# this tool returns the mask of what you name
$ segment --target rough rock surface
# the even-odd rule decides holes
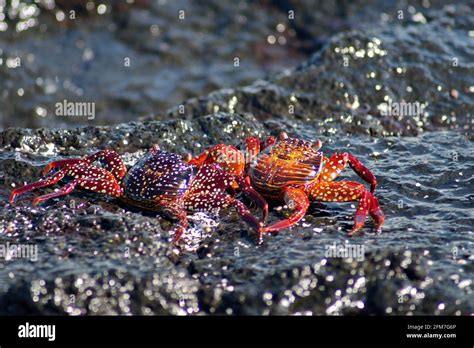
[[[472,28],[474,17],[470,9],[460,5],[425,12],[425,24],[420,17],[397,26],[383,26],[376,30],[350,31],[334,36],[304,64],[248,86],[216,91],[209,95],[188,100],[166,112],[158,110],[153,119],[110,126],[90,126],[72,129],[37,129],[9,128],[0,132],[0,243],[30,243],[38,246],[38,262],[22,259],[1,260],[0,265],[0,314],[354,314],[438,314],[465,315],[474,313],[472,278],[474,147],[472,143],[473,80],[473,46],[462,40]],[[45,164],[58,158],[84,155],[105,147],[114,148],[131,166],[153,143],[178,154],[189,150],[195,154],[214,143],[237,143],[246,136],[276,134],[283,129],[295,136],[323,141],[326,155],[338,151],[352,151],[377,175],[379,183],[377,194],[387,219],[383,234],[375,235],[370,221],[360,236],[347,238],[355,206],[350,203],[313,203],[304,221],[295,228],[266,238],[263,246],[255,245],[255,234],[231,211],[224,212],[220,218],[198,214],[191,216],[193,223],[180,250],[169,243],[173,222],[156,215],[132,209],[106,197],[80,191],[38,207],[31,207],[31,197],[52,190],[44,189],[20,198],[14,206],[6,202],[11,188],[36,180]],[[426,101],[426,112],[418,117],[382,116],[379,107],[387,97],[394,101]],[[351,245],[363,248],[360,259],[332,257],[325,252],[332,246]],[[281,219],[289,212],[284,208],[271,212],[270,221]],[[348,168],[339,180],[357,180]],[[459,58],[457,67],[452,65],[452,57]],[[348,56],[349,66],[344,68],[344,56]]]
[[[473,39],[467,41],[474,18],[474,14],[469,7],[460,6],[432,12],[433,17],[425,24],[414,23],[403,26],[396,25],[363,31],[349,31],[336,35],[320,50],[313,54],[309,61],[294,69],[287,70],[271,78],[257,81],[246,87],[221,90],[201,98],[193,98],[169,111],[169,115],[179,117],[187,116],[193,117],[221,110],[229,112],[252,112],[257,119],[270,125],[276,122],[290,127],[295,123],[311,123],[312,127],[329,135],[341,130],[350,134],[361,133],[368,135],[417,135],[427,130],[456,129],[469,136],[473,134],[474,91],[472,86],[474,46]],[[419,103],[423,108],[422,112],[405,115],[387,115],[388,108],[390,103]]]
[[[0,169],[3,179],[0,243],[33,243],[38,246],[39,260],[35,262],[23,259],[6,261],[0,264],[0,306],[2,314],[37,313],[99,314],[156,313],[188,314],[197,313],[282,314],[405,313],[426,314],[431,313],[472,314],[472,209],[473,145],[464,136],[453,132],[434,132],[415,138],[322,137],[327,154],[338,149],[347,149],[358,155],[376,174],[380,183],[377,195],[387,216],[387,222],[382,235],[374,235],[368,222],[363,235],[348,239],[354,208],[351,204],[314,204],[304,222],[292,230],[265,238],[265,244],[259,248],[255,243],[255,236],[232,211],[225,212],[220,219],[196,214],[181,250],[174,249],[169,242],[173,222],[153,214],[147,214],[121,205],[109,198],[81,191],[33,209],[28,195],[13,206],[5,202],[12,183],[20,184],[38,178],[42,165],[58,156],[86,154],[93,148],[109,146],[119,149],[129,166],[154,142],[165,148],[183,151],[221,141],[230,143],[247,135],[270,132],[249,115],[219,113],[184,121],[154,121],[99,128],[94,127],[74,130],[7,130],[2,133],[3,141],[21,149],[4,151]],[[364,260],[327,257],[328,246],[348,244],[363,247]],[[299,136],[315,137],[317,132],[303,129],[294,133]],[[284,210],[271,213],[271,221],[281,218],[288,212]]]

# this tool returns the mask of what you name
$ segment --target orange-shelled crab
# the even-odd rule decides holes
[[[365,220],[368,213],[374,220],[379,233],[384,222],[384,215],[374,194],[377,183],[375,176],[353,155],[349,153],[336,153],[329,158],[325,157],[320,149],[323,144],[319,141],[311,142],[296,138],[291,138],[283,131],[278,138],[270,137],[264,142],[255,137],[250,137],[245,140],[245,147],[242,151],[231,145],[219,144],[214,146],[192,159],[188,163],[199,166],[217,163],[228,172],[246,182],[264,197],[267,201],[279,204],[284,203],[295,212],[288,218],[259,229],[259,243],[264,232],[274,232],[294,226],[305,216],[311,201],[340,202],[359,201],[353,228],[349,234],[353,235],[364,226]],[[371,185],[370,192],[362,183],[347,181],[334,181],[341,172],[348,164],[360,177]]]

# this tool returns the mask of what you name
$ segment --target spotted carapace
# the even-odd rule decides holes
[[[283,131],[278,138],[270,137],[263,141],[256,137],[250,137],[245,140],[245,146],[241,151],[232,145],[219,144],[212,147],[196,157],[191,159],[190,163],[197,165],[207,165],[211,163],[220,163],[223,168],[241,176],[243,181],[247,182],[269,202],[277,204],[285,204],[293,210],[293,214],[288,218],[259,229],[261,242],[263,232],[276,232],[293,226],[299,222],[306,214],[311,201],[338,202],[358,201],[358,206],[355,214],[354,225],[349,234],[353,235],[363,227],[368,213],[374,220],[379,233],[384,222],[384,215],[374,194],[377,184],[375,176],[351,153],[336,153],[329,158],[325,157],[320,149],[322,145],[321,141],[311,142],[296,138],[291,138]],[[370,184],[370,191],[361,183],[350,181],[334,181],[348,165],[364,180]],[[244,159],[246,164],[236,164],[235,159]]]

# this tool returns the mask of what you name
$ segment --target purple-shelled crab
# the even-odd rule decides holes
[[[188,226],[187,212],[201,211],[215,213],[223,208],[234,207],[243,220],[251,227],[258,231],[262,228],[261,222],[253,216],[245,205],[231,194],[235,188],[239,188],[254,202],[263,209],[263,215],[265,220],[268,209],[265,200],[250,185],[248,181],[225,171],[217,164],[206,164],[198,168],[185,162],[181,156],[161,150],[156,144],[149,150],[147,154],[128,170],[120,156],[113,150],[103,150],[81,159],[68,159],[56,161],[48,164],[43,173],[44,178],[38,181],[13,190],[10,196],[10,203],[14,202],[16,196],[38,188],[54,185],[64,178],[71,179],[68,183],[55,192],[34,198],[33,205],[38,204],[52,198],[67,195],[77,187],[83,189],[116,197],[131,205],[148,210],[160,211],[175,218],[180,221],[174,236],[174,242],[178,241]],[[103,166],[95,165],[96,161]],[[52,169],[58,169],[52,173]]]

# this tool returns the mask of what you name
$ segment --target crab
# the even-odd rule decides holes
[[[102,150],[83,158],[59,160],[48,164],[44,170],[42,179],[12,191],[9,202],[13,203],[18,195],[40,188],[53,185],[65,178],[71,179],[67,184],[55,192],[37,197],[32,201],[34,206],[50,199],[66,195],[72,192],[76,187],[98,193],[106,194],[119,199],[130,205],[153,211],[162,211],[167,215],[177,219],[181,222],[175,230],[173,242],[178,242],[188,226],[187,212],[195,212],[200,211],[218,213],[221,208],[234,207],[239,215],[251,228],[258,230],[262,228],[261,222],[253,216],[245,204],[235,198],[233,194],[229,194],[227,190],[239,189],[258,205],[262,206],[264,199],[250,186],[249,182],[235,177],[215,163],[200,165],[196,172],[196,167],[188,163],[179,155],[160,150],[159,146],[155,145],[134,165],[128,171],[122,159],[114,150]],[[102,166],[94,165],[99,162]]]
[[[234,153],[238,149],[230,145],[217,144],[188,162],[198,166],[213,163],[221,163],[222,167],[241,177],[241,181],[246,182],[254,188],[269,202],[277,204],[285,204],[294,211],[290,217],[259,229],[259,242],[262,242],[263,233],[274,233],[296,225],[306,214],[311,201],[340,202],[358,201],[358,207],[355,214],[353,227],[349,234],[351,236],[357,233],[364,225],[368,213],[375,220],[376,232],[380,233],[384,220],[384,215],[374,194],[377,184],[375,176],[352,153],[335,153],[329,158],[324,156],[320,149],[322,145],[320,140],[312,142],[296,138],[290,138],[285,132],[281,132],[278,139],[272,136],[263,141],[256,137],[245,138],[245,148],[238,156]],[[364,180],[370,184],[370,192],[362,183],[349,181],[334,181],[342,171],[348,165]],[[234,160],[246,158],[246,163],[239,165],[236,173]]]

